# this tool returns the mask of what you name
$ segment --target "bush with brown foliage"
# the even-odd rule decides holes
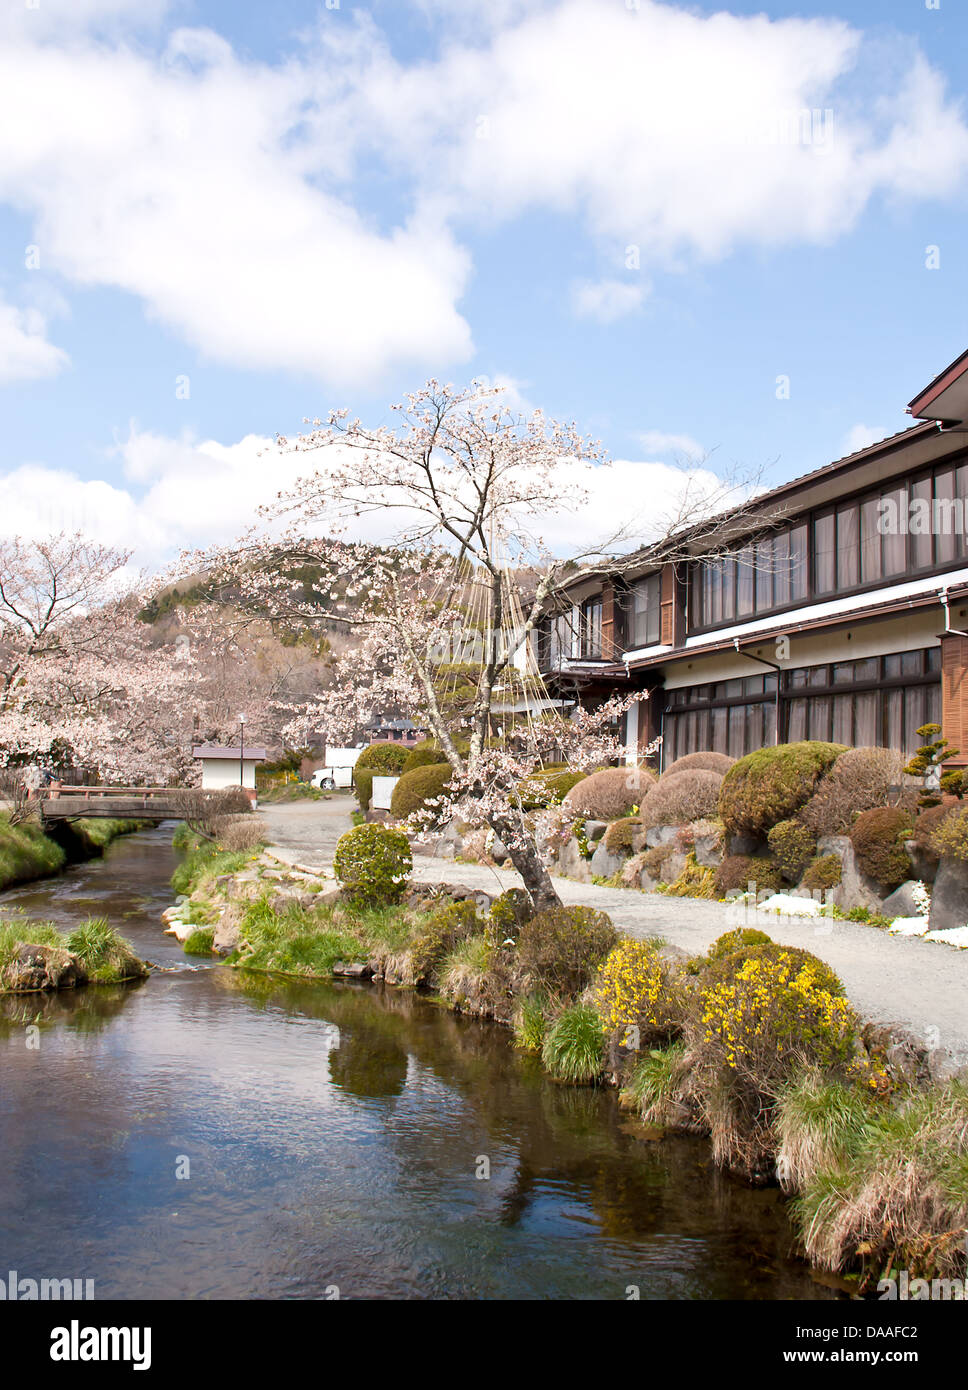
[[[673,761],[661,776],[665,778],[686,770],[699,770],[715,772],[722,776],[735,764],[736,759],[724,753],[713,751],[698,751],[683,756]]]
[[[811,892],[830,889],[840,884],[842,880],[842,861],[839,855],[832,853],[813,858],[804,873],[800,885]]]
[[[910,836],[915,821],[911,812],[900,807],[886,806],[863,811],[855,820],[850,831],[850,838],[858,865],[863,872],[878,883],[888,887],[896,886],[909,877],[912,870],[911,860],[902,842]]]
[[[661,825],[678,825],[713,816],[716,812],[722,776],[712,771],[694,768],[663,776],[647,793],[641,805],[640,816],[646,828]]]
[[[584,778],[568,791],[563,800],[563,806],[577,817],[584,817],[607,821],[626,816],[639,805],[656,780],[654,774],[647,768],[622,767],[606,769]]]
[[[915,789],[905,787],[900,794],[890,792],[892,787],[904,786],[904,757],[892,748],[862,747],[848,750],[839,756],[820,783],[815,793],[800,811],[799,818],[817,837],[847,833],[857,813],[887,805],[893,798],[901,805],[913,805],[916,794]]]
[[[609,824],[603,838],[606,850],[612,854],[620,854],[626,851],[631,853],[637,851],[644,836],[644,827],[640,817],[624,817]]]
[[[916,817],[911,837],[920,851],[935,861],[940,857],[934,845],[934,835],[951,812],[961,804],[957,797],[943,797],[941,802],[920,812]]]
[[[738,890],[746,892],[751,882],[757,891],[779,891],[782,879],[780,868],[774,861],[761,856],[732,855],[726,857],[715,871],[715,892],[717,897],[724,897],[728,893]]]
[[[221,848],[231,851],[243,851],[256,848],[269,841],[269,829],[267,823],[260,817],[252,815],[226,817],[220,824],[217,838]]]

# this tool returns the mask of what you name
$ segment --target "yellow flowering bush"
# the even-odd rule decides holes
[[[648,942],[624,939],[609,954],[604,963],[595,993],[595,1002],[607,1032],[620,1032],[623,1043],[636,1028],[635,1045],[642,1046],[671,1037],[680,1030],[686,1003],[685,987],[675,967]]]
[[[772,944],[750,947],[718,960],[701,980],[698,1013],[702,1047],[708,1060],[752,1084],[760,1095],[770,1099],[793,1063],[813,1063],[822,1069],[848,1064],[854,1054],[858,1020],[835,975],[824,962],[804,951]]]

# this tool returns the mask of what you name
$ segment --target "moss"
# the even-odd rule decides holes
[[[858,865],[865,874],[884,886],[894,887],[910,876],[913,866],[901,840],[911,837],[913,818],[910,812],[898,807],[882,807],[863,812],[858,816],[850,830],[850,838]]]
[[[433,980],[437,969],[448,955],[462,942],[473,936],[480,935],[482,924],[473,901],[460,901],[446,905],[433,914],[420,934],[413,940],[408,952],[409,964],[408,974],[410,983],[417,985]]]
[[[810,799],[824,773],[846,749],[844,745],[813,741],[805,741],[760,749],[739,760],[724,776],[719,796],[719,813],[729,833],[765,835],[770,828],[789,818]]]
[[[663,877],[664,866],[675,853],[674,847],[672,843],[667,842],[653,847],[645,851],[641,856],[643,869],[651,878],[661,881]]]
[[[609,823],[603,838],[606,850],[612,854],[619,854],[625,851],[633,852],[644,833],[644,828],[641,821],[638,817],[625,817]]]

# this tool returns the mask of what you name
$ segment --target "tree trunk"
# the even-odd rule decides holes
[[[529,837],[522,842],[521,829],[499,815],[494,815],[489,822],[491,827],[507,846],[509,857],[520,876],[536,911],[541,911],[561,907],[562,903],[553,885],[551,877],[540,858],[534,839]]]

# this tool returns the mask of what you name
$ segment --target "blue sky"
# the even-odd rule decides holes
[[[906,425],[905,402],[967,344],[963,309],[968,293],[965,234],[968,115],[964,102],[968,15],[954,0],[930,9],[921,0],[682,7],[635,0],[375,0],[371,5],[142,0],[0,1],[0,378],[5,425],[0,455],[0,523],[8,532],[80,527],[133,547],[150,564],[176,545],[227,539],[286,476],[259,441],[344,403],[371,422],[424,378],[508,380],[520,402],[578,421],[622,463],[607,507],[630,496],[646,511],[674,488],[669,459],[752,472],[778,482]],[[790,137],[802,110],[822,113],[814,140]],[[926,268],[927,248],[938,247],[940,269]],[[777,399],[777,378],[789,377],[789,398]]]

